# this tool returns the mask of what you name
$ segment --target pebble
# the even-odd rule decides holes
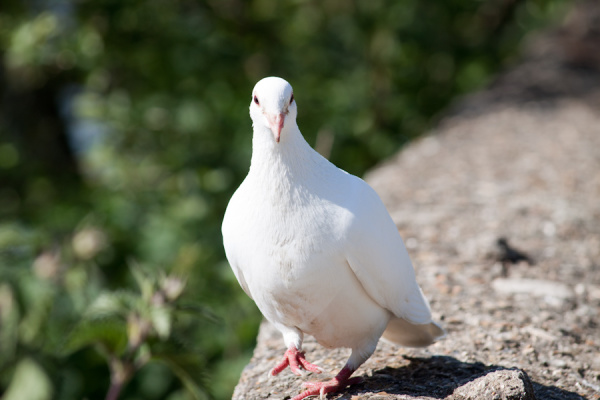
[[[511,294],[526,293],[538,297],[552,297],[560,299],[569,299],[574,297],[574,293],[570,287],[565,284],[558,282],[545,280],[529,279],[498,278],[492,281],[492,286],[498,293]]]

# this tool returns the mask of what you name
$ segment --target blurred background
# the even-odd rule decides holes
[[[251,150],[250,93],[257,80],[270,75],[285,77],[294,87],[299,110],[298,123],[308,142],[346,171],[360,175],[425,131],[455,97],[484,86],[496,72],[511,64],[527,34],[562,17],[569,0],[448,0],[444,1],[392,0],[253,0],[2,0],[0,7],[0,393],[3,399],[229,399],[240,372],[251,354],[261,316],[251,300],[240,289],[223,255],[220,225],[227,202],[248,171]]]

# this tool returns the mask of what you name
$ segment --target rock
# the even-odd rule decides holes
[[[549,296],[550,297],[555,297],[559,299],[569,299],[574,297],[574,292],[568,285],[558,282],[536,279],[524,279],[522,278],[508,279],[499,278],[492,281],[492,286],[498,293],[509,294],[523,293],[541,297]]]
[[[478,400],[482,399],[493,400],[536,400],[533,387],[529,378],[525,372],[516,368],[515,370],[503,370],[493,371],[466,384],[457,388],[452,395],[447,398],[447,400]]]

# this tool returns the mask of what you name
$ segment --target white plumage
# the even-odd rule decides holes
[[[224,219],[222,229],[226,255],[242,288],[255,302],[265,317],[281,331],[288,350],[283,362],[273,369],[273,374],[279,373],[289,363],[294,373],[299,373],[298,366],[318,373],[317,367],[305,361],[301,350],[303,334],[309,334],[326,347],[345,347],[353,349],[345,368],[330,382],[307,384],[310,389],[293,399],[297,400],[311,395],[339,390],[358,380],[349,376],[374,352],[380,336],[405,346],[427,346],[445,333],[432,319],[429,305],[417,283],[410,259],[395,225],[376,192],[362,180],[339,169],[313,150],[304,139],[296,123],[297,109],[291,86],[282,78],[270,77],[258,82],[253,91],[250,112],[253,122],[253,150],[249,174],[230,200]]]

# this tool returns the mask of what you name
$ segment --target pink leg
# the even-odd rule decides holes
[[[337,374],[335,378],[325,382],[308,382],[303,384],[308,389],[292,399],[293,400],[301,400],[307,397],[339,391],[350,385],[362,382],[364,380],[360,377],[349,378],[354,371],[346,366]]]
[[[303,352],[299,352],[297,348],[292,345],[285,353],[282,361],[278,364],[270,371],[270,375],[274,376],[278,374],[282,371],[289,365],[292,372],[296,375],[302,375],[302,368],[308,371],[316,373],[320,373],[322,372],[321,368],[316,365],[312,364],[305,359]]]

